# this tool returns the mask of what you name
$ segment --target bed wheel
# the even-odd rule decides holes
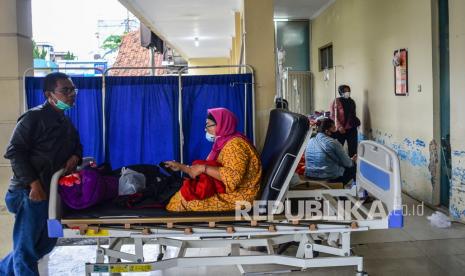
[[[164,255],[165,254],[161,253],[157,255],[157,261],[161,261],[163,259]]]

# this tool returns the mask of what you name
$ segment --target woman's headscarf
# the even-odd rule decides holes
[[[211,151],[208,156],[206,160],[216,160],[220,152],[226,143],[232,139],[237,137],[241,137],[247,141],[249,140],[243,134],[236,130],[237,126],[237,119],[235,115],[229,110],[225,108],[215,108],[211,109],[208,109],[208,113],[212,115],[216,122],[216,138]]]

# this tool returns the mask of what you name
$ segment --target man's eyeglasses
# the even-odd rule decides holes
[[[54,92],[57,92],[65,96],[69,96],[73,94],[76,95],[78,94],[78,89],[77,89],[73,87],[74,88],[67,87],[69,88],[64,87],[66,88],[63,88],[59,90],[55,90]]]

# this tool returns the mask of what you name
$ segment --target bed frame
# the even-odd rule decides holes
[[[399,161],[396,153],[387,147],[371,141],[364,141],[359,144],[358,153],[356,187],[365,189],[375,200],[376,205],[363,205],[356,196],[356,188],[349,189],[289,190],[289,183],[305,148],[305,142],[309,137],[308,119],[304,116],[282,110],[272,110],[265,144],[261,157],[264,170],[260,199],[272,203],[269,210],[238,218],[237,212],[207,213],[192,212],[188,213],[150,212],[126,214],[105,214],[105,208],[67,213],[60,202],[57,182],[63,171],[55,172],[51,184],[48,227],[50,237],[73,238],[98,238],[96,263],[86,263],[86,274],[106,272],[110,273],[155,271],[175,267],[186,267],[216,265],[236,265],[242,274],[246,273],[242,265],[261,264],[279,264],[288,267],[283,271],[303,270],[318,267],[356,266],[356,275],[366,275],[363,269],[363,257],[352,255],[350,239],[352,233],[377,229],[399,228],[403,226]],[[294,216],[290,207],[283,212],[280,207],[298,199],[323,202],[323,209],[328,212],[326,216]],[[231,253],[227,256],[207,256],[185,257],[188,248],[229,248]],[[156,244],[159,250],[156,261],[146,261],[143,254],[144,244]],[[297,243],[297,253],[292,256],[278,254],[277,248],[291,242]],[[349,208],[356,206],[358,214],[342,215],[337,201],[342,198]],[[241,248],[264,246],[267,252],[260,255],[241,254]],[[168,246],[178,248],[175,258],[168,258],[163,254]],[[123,244],[133,244],[135,248],[134,255],[120,250]],[[372,214],[373,206],[383,208],[386,215]],[[108,247],[100,243],[108,239]],[[280,270],[263,272],[268,273],[284,272]],[[319,253],[326,253],[324,257],[315,256]]]

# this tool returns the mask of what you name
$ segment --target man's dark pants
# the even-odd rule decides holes
[[[358,140],[358,132],[356,127],[349,129],[343,134],[339,132],[336,132],[333,137],[334,138],[338,140],[343,146],[346,141],[347,141],[348,153],[350,157],[353,157],[353,155],[357,154]]]
[[[15,215],[15,220],[13,232],[13,250],[4,258],[0,262],[0,275],[16,276],[29,275],[39,275],[38,268],[38,262],[42,257],[51,252],[56,244],[57,240],[48,237],[47,223],[48,215],[48,201],[44,201],[36,202],[29,199],[29,189],[19,189],[12,191],[8,191],[5,198],[6,205],[9,211]]]

